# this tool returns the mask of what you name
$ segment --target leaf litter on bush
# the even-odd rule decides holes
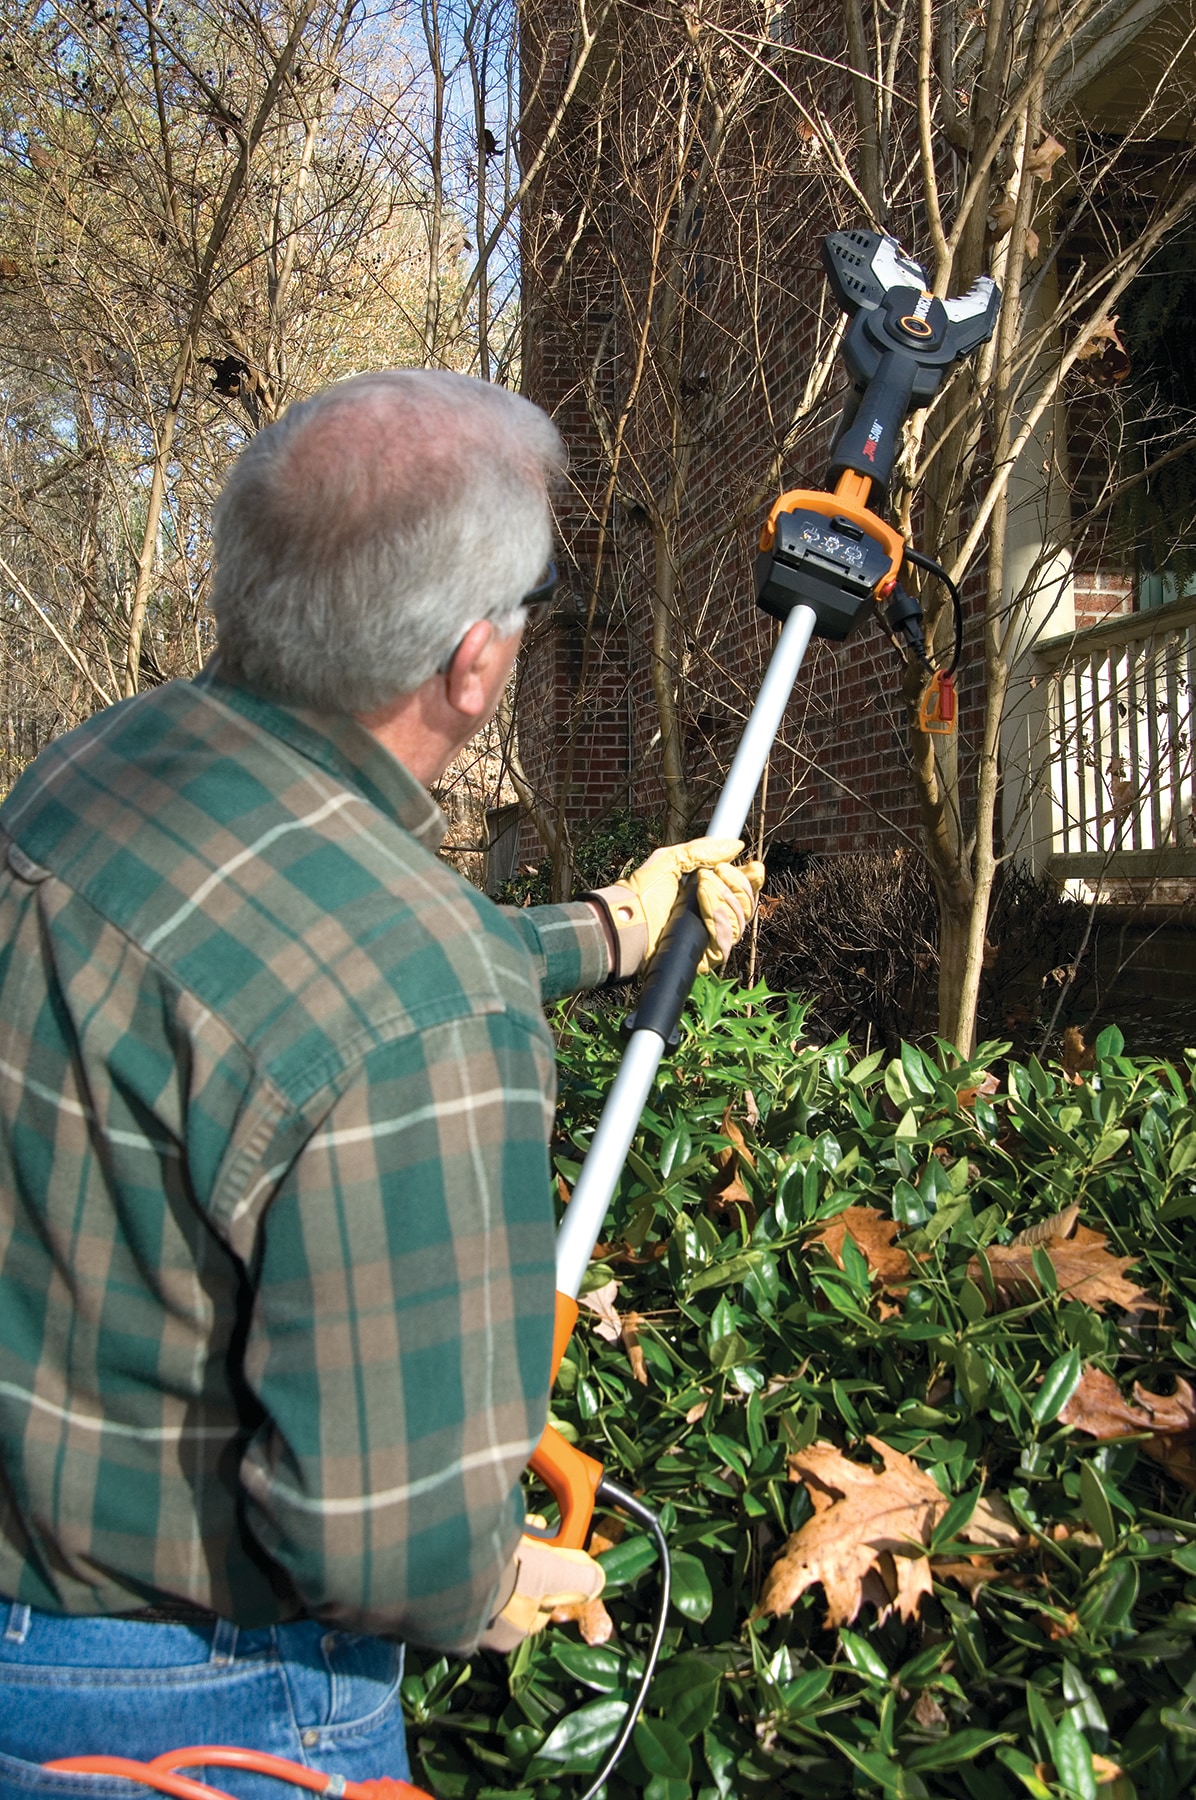
[[[840,1269],[844,1268],[843,1245],[849,1237],[864,1257],[873,1280],[891,1292],[908,1282],[913,1266],[908,1252],[894,1241],[900,1229],[897,1223],[870,1206],[849,1206],[815,1231],[809,1240],[810,1244],[824,1249]]]
[[[1196,1392],[1186,1379],[1177,1377],[1174,1395],[1157,1395],[1136,1382],[1133,1387],[1133,1404],[1124,1399],[1115,1380],[1103,1370],[1090,1366],[1083,1369],[1078,1386],[1057,1417],[1097,1440],[1110,1441],[1143,1435],[1142,1450],[1185,1487],[1196,1490],[1196,1464],[1190,1445],[1196,1436]]]
[[[1069,1238],[1051,1236],[1040,1242],[1024,1241],[992,1246],[986,1251],[987,1271],[978,1257],[968,1264],[967,1277],[984,1290],[999,1308],[1010,1308],[1040,1297],[1045,1284],[1035,1256],[1046,1256],[1053,1270],[1058,1293],[1064,1298],[1073,1298],[1099,1309],[1111,1304],[1129,1312],[1155,1305],[1147,1291],[1124,1274],[1140,1260],[1135,1256],[1114,1257],[1107,1250],[1107,1235],[1076,1223]]]
[[[908,1623],[933,1590],[934,1561],[926,1552],[951,1503],[934,1481],[909,1458],[878,1439],[869,1437],[866,1443],[883,1465],[881,1470],[847,1459],[836,1446],[821,1441],[788,1456],[789,1479],[804,1483],[814,1510],[813,1517],[791,1536],[767,1577],[755,1614],[777,1616],[789,1610],[811,1585],[821,1583],[827,1600],[826,1627],[834,1629],[853,1623],[866,1601],[874,1604],[881,1625],[894,1611]],[[1011,1514],[999,1501],[978,1497],[969,1517],[959,1523],[954,1535],[978,1546],[1016,1548],[1026,1542]]]

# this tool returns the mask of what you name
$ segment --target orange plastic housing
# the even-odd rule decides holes
[[[602,1464],[569,1444],[551,1424],[546,1429],[530,1460],[530,1467],[558,1502],[560,1523],[556,1534],[544,1540],[562,1548],[583,1549],[589,1535],[597,1486],[603,1475]],[[579,1306],[575,1298],[557,1291],[552,1374],[554,1382],[577,1319]]]
[[[898,576],[905,557],[905,543],[899,531],[872,512],[866,504],[873,484],[870,477],[847,471],[840,476],[833,493],[822,490],[792,490],[782,494],[773,506],[761,531],[759,548],[763,553],[771,550],[775,540],[777,519],[783,514],[800,509],[813,511],[829,519],[846,517],[883,545],[890,557],[890,568],[878,587],[878,592],[886,589]]]

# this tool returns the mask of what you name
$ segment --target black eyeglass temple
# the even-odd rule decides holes
[[[558,574],[554,559],[550,559],[544,577],[535,587],[522,597],[520,604],[521,608],[529,609],[545,604],[553,598],[558,581]]]

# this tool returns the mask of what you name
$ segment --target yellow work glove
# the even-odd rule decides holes
[[[513,1583],[505,1604],[480,1638],[480,1647],[504,1653],[514,1650],[522,1640],[543,1630],[558,1607],[585,1604],[598,1598],[606,1581],[602,1567],[584,1551],[558,1547],[524,1534],[515,1553]]]
[[[697,903],[708,937],[708,945],[698,969],[703,974],[722,964],[741,936],[754,911],[765,873],[762,863],[751,861],[736,867],[732,861],[744,848],[740,840],[703,838],[657,850],[628,879],[585,896],[601,904],[614,932],[617,961],[612,975],[619,980],[636,972],[654,953],[678,899],[681,882],[694,871],[698,872]]]

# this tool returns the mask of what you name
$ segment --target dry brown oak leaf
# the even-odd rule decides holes
[[[882,1471],[849,1460],[834,1445],[820,1441],[788,1458],[790,1479],[803,1481],[814,1509],[814,1515],[791,1537],[768,1575],[754,1616],[783,1614],[810,1587],[821,1582],[827,1601],[826,1627],[837,1628],[853,1623],[865,1601],[875,1604],[881,1624],[895,1609],[907,1623],[933,1588],[932,1562],[923,1552],[949,1503],[931,1478],[906,1456],[871,1436],[866,1442],[884,1465]],[[1021,1542],[1016,1526],[996,1502],[981,1500],[961,1537],[980,1545],[1011,1547]]]
[[[705,1199],[706,1211],[715,1217],[733,1207],[741,1207],[749,1228],[755,1224],[756,1212],[752,1197],[738,1174],[740,1162],[750,1168],[755,1168],[755,1159],[747,1145],[743,1132],[732,1115],[730,1103],[725,1110],[720,1127],[721,1134],[730,1139],[730,1145],[716,1154],[715,1161],[716,1172],[710,1183]],[[754,1095],[748,1090],[747,1095],[751,1105],[747,1108],[750,1124],[759,1117]]]
[[[1054,1238],[1041,1244],[1021,1243],[990,1246],[985,1253],[996,1290],[997,1310],[1034,1301],[1043,1292],[1033,1261],[1035,1249],[1048,1256],[1054,1269],[1061,1297],[1081,1300],[1097,1310],[1111,1304],[1129,1311],[1153,1305],[1146,1290],[1126,1278],[1125,1271],[1135,1263],[1136,1257],[1116,1257],[1107,1252],[1107,1236],[1079,1224],[1068,1239]],[[967,1275],[993,1304],[988,1283],[979,1257],[969,1261]]]
[[[888,1288],[908,1282],[912,1272],[910,1256],[892,1241],[900,1228],[896,1222],[873,1208],[852,1206],[839,1213],[811,1237],[810,1242],[822,1246],[842,1269],[844,1239],[849,1235],[866,1260],[873,1280]]]
[[[1059,1415],[1060,1420],[1097,1439],[1108,1440],[1149,1433],[1140,1448],[1189,1490],[1196,1490],[1196,1466],[1190,1444],[1196,1433],[1196,1392],[1184,1378],[1176,1377],[1176,1393],[1168,1396],[1156,1395],[1135,1382],[1133,1393],[1135,1405],[1122,1396],[1115,1380],[1103,1371],[1087,1365],[1076,1390]]]

